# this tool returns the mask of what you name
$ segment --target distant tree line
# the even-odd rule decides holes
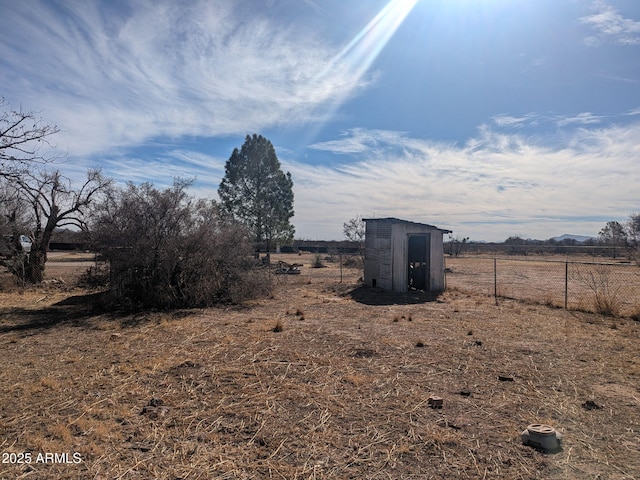
[[[600,231],[596,237],[581,241],[571,238],[558,239],[552,238],[544,240],[525,239],[518,235],[510,236],[502,242],[474,242],[466,238],[450,236],[448,241],[444,245],[445,253],[455,257],[464,253],[506,254],[511,255],[548,254],[587,254],[617,258],[624,255],[628,260],[640,265],[640,213],[631,213],[626,222],[609,221]]]
[[[615,221],[610,221],[599,231],[598,238],[601,243],[613,247],[614,257],[620,251],[626,253],[630,259],[640,266],[640,212],[636,212],[629,215],[628,220],[622,223]]]

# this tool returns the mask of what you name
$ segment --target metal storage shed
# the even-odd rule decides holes
[[[445,287],[443,234],[453,232],[430,225],[393,218],[377,218],[375,219],[363,219],[366,223],[365,242],[364,282],[367,285],[397,292],[405,292],[410,290],[443,291]]]

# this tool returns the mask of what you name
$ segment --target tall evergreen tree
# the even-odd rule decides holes
[[[293,184],[290,173],[283,172],[272,143],[261,135],[254,134],[253,136],[247,136],[240,150],[235,148],[225,166],[225,175],[219,187],[218,191],[224,211],[250,228],[259,247],[265,243],[268,252],[274,243],[285,243],[292,240],[295,230],[290,221],[294,214],[293,205]]]

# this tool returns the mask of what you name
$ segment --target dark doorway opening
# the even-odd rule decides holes
[[[420,290],[425,291],[429,290],[429,282],[430,234],[422,234],[420,235],[409,235],[408,240],[408,290]]]

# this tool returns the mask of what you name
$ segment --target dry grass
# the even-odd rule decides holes
[[[0,465],[0,478],[189,479],[329,478],[630,479],[640,477],[640,389],[640,324],[627,319],[612,320],[598,315],[504,301],[495,307],[490,297],[451,290],[435,299],[424,295],[396,295],[355,286],[360,270],[349,271],[344,284],[337,285],[335,267],[307,269],[312,257],[305,257],[302,275],[278,277],[274,297],[242,307],[174,312],[148,312],[125,316],[88,312],[82,303],[59,300],[82,292],[51,289],[0,294],[0,342],[6,362],[0,373],[0,452],[80,452],[83,462],[75,464]],[[565,435],[562,452],[550,456],[523,446],[518,435],[530,423],[550,423]],[[444,408],[432,410],[426,402],[431,394],[444,398]],[[603,408],[584,408],[588,399]],[[499,376],[513,378],[512,382],[498,381]]]
[[[565,274],[568,278],[567,305],[569,309],[594,312],[612,316],[633,316],[640,304],[640,269],[633,265],[623,264],[615,264],[613,259],[599,259],[604,265],[587,263],[594,260],[588,257],[572,257],[565,272],[565,257],[531,257],[497,258],[497,284],[498,296],[541,303],[550,307],[563,307],[565,303]],[[469,256],[445,259],[449,270],[447,274],[447,284],[461,290],[488,295],[494,295],[494,258]]]

